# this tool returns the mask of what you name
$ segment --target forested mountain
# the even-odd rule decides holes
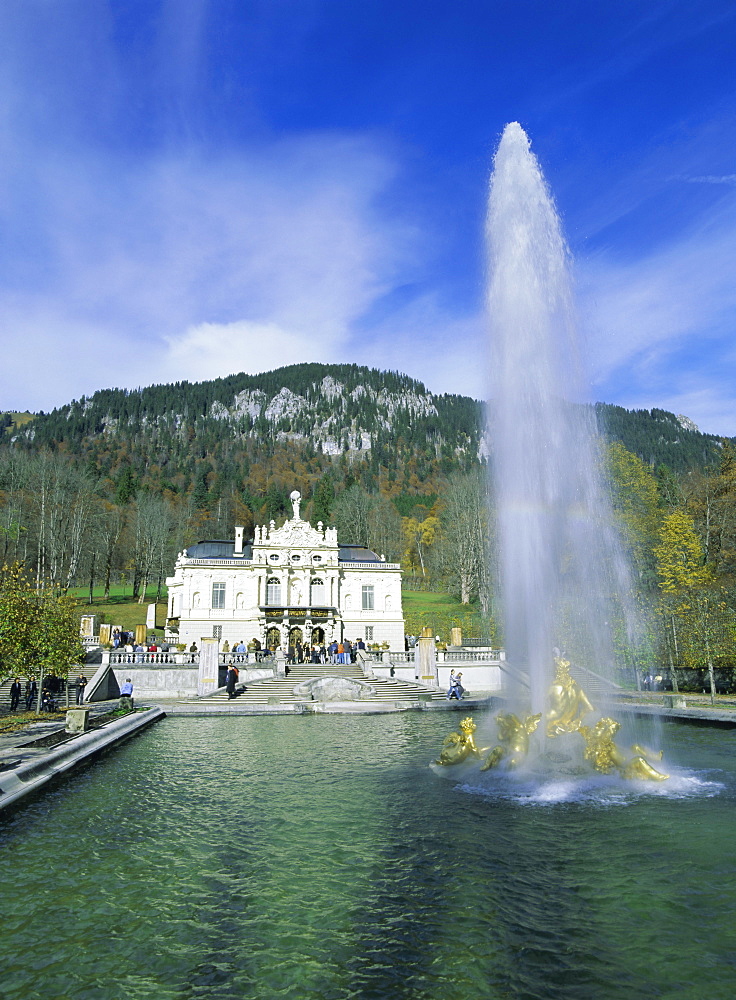
[[[618,441],[653,469],[665,465],[674,473],[682,473],[715,465],[720,461],[721,449],[719,436],[701,433],[694,423],[687,418],[659,409],[629,411],[620,406],[598,403],[595,408],[599,431],[611,441]]]
[[[199,383],[179,382],[134,390],[107,389],[21,423],[15,414],[0,415],[0,427],[5,440],[24,450],[62,451],[104,477],[134,477],[137,483],[183,495],[204,484],[210,490],[217,480],[240,480],[243,488],[261,496],[274,475],[285,473],[313,482],[328,469],[338,485],[346,479],[395,495],[435,493],[438,477],[476,466],[483,449],[483,404],[462,395],[433,395],[421,383],[405,375],[354,365],[299,364],[256,375],[241,374]],[[720,447],[717,437],[700,433],[692,422],[660,409],[630,411],[600,402],[595,408],[599,429],[610,440],[619,442],[653,468],[664,465],[677,474],[717,463]]]
[[[280,486],[297,480],[302,491],[329,469],[339,484],[347,477],[372,489],[380,485],[390,493],[432,493],[438,476],[477,464],[480,440],[479,405],[468,397],[430,394],[422,384],[402,374],[351,365],[301,364],[254,376],[242,374],[200,383],[182,382],[134,390],[106,389],[38,417],[9,437],[15,446],[28,450],[49,449],[66,453],[102,475],[117,480],[123,473],[155,489],[184,494],[193,489],[238,481],[245,490],[261,497],[276,478]]]

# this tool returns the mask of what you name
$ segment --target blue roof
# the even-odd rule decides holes
[[[234,557],[234,540],[203,540],[187,547],[187,557],[205,559],[225,559]],[[252,559],[252,541],[244,542],[242,557],[246,559]]]
[[[382,561],[376,553],[366,547],[358,545],[339,545],[339,562],[375,562],[379,563]]]

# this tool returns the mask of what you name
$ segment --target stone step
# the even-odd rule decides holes
[[[416,701],[422,696],[429,694],[432,700],[444,700],[446,694],[442,691],[435,691],[414,683],[393,678],[366,678],[359,666],[351,664],[305,664],[290,666],[287,678],[268,678],[251,682],[247,686],[247,690],[237,696],[238,703],[242,705],[253,704],[272,704],[274,699],[283,704],[296,704],[304,701],[304,697],[295,695],[292,688],[315,677],[341,677],[368,682],[376,689],[376,693],[362,698],[362,702]],[[224,687],[207,698],[208,703],[220,703],[230,700]]]

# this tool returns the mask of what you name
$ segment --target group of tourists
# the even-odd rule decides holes
[[[145,653],[156,653],[160,652],[166,654],[171,651],[171,646],[166,642],[157,643],[154,636],[145,643],[134,641],[134,633],[130,633],[121,631],[117,639],[113,633],[113,648],[128,654],[126,662],[134,662],[143,663]]]
[[[341,641],[333,640],[328,646],[323,642],[318,644],[304,645],[299,641],[289,642],[286,661],[289,665],[309,663],[317,665],[322,664],[350,664],[356,662],[358,651],[367,649],[361,637],[352,642],[346,638]]]
[[[31,711],[34,705],[38,700],[39,688],[35,675],[30,674],[25,682],[25,689],[20,678],[16,676],[10,687],[10,709],[12,713],[18,709],[22,700],[24,700],[26,711]],[[66,681],[52,673],[44,677],[39,707],[41,711],[53,712],[58,709],[59,695],[65,690]],[[81,703],[87,678],[80,674],[76,681],[77,689],[77,704]]]

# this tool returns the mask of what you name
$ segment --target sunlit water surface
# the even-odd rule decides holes
[[[3,821],[0,882],[2,886],[1,993],[7,1000],[139,998],[431,998],[730,999],[736,991],[736,880],[734,876],[735,731],[665,725],[662,735],[673,782],[645,789],[598,781],[538,783],[434,775],[428,766],[456,717],[410,714],[401,716],[167,720],[65,780]]]

